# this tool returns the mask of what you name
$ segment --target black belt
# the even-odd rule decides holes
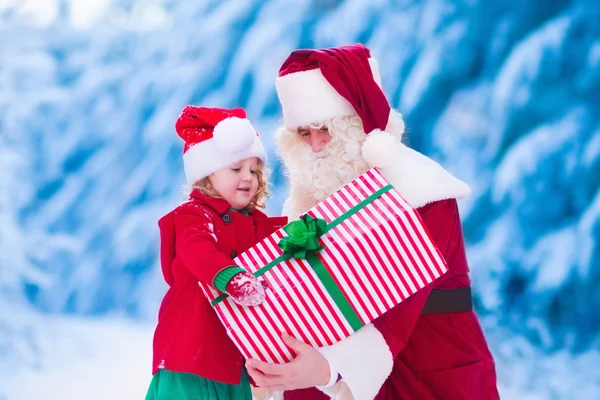
[[[466,288],[447,289],[449,290],[434,289],[430,294],[420,315],[431,314],[437,314],[456,313],[472,311],[473,307],[470,287],[464,287]]]

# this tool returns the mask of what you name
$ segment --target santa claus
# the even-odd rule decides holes
[[[333,399],[380,400],[415,399],[471,399],[476,400],[499,399],[494,362],[471,302],[470,282],[462,232],[456,199],[469,195],[469,187],[429,158],[409,148],[402,143],[405,126],[401,115],[390,108],[382,89],[377,63],[365,46],[354,45],[328,49],[294,51],[282,65],[276,85],[284,116],[284,125],[277,133],[277,145],[289,177],[290,195],[283,212],[294,219],[370,168],[377,167],[419,214],[449,267],[448,272],[382,316],[344,340],[330,347],[315,349],[287,336],[283,339],[298,355],[291,363],[279,365],[248,360],[247,368],[255,383],[263,388],[285,390],[286,400]]]

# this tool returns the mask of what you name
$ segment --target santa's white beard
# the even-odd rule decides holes
[[[343,141],[333,138],[321,152],[314,153],[309,145],[303,144],[299,145],[292,163],[288,163],[288,172],[290,180],[290,192],[292,211],[298,216],[329,196],[342,187],[368,170],[368,166],[361,156],[360,151],[360,143],[353,141],[344,143]]]

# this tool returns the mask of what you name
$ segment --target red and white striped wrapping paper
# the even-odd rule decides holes
[[[447,271],[446,263],[430,238],[419,216],[396,190],[392,189],[322,236],[319,243],[327,247],[317,255],[326,267],[364,325],[386,312]],[[230,337],[245,357],[273,363],[288,362],[294,357],[282,340],[281,333],[285,332],[315,347],[331,345],[345,338],[354,332],[306,260],[291,259],[276,266],[260,277],[268,282],[266,302],[256,307],[241,307],[228,298],[216,305],[215,309]],[[329,223],[383,187],[389,185],[377,169],[371,169],[308,211],[311,216],[324,219]],[[236,263],[253,273],[283,253],[276,243],[287,234],[281,229],[235,258]],[[211,301],[222,294],[210,286],[200,283],[207,297]]]

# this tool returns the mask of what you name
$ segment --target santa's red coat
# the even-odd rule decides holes
[[[451,199],[434,202],[417,209],[437,246],[447,261],[449,271],[439,279],[374,321],[374,326],[381,334],[387,346],[383,358],[390,357],[394,360],[391,373],[377,394],[375,400],[432,400],[436,399],[453,400],[478,400],[499,399],[494,362],[483,334],[477,317],[474,312],[447,314],[420,315],[431,289],[450,289],[470,286],[469,270],[466,257],[463,237],[456,200]],[[285,400],[310,400],[327,399],[330,397],[313,388],[286,392]],[[371,369],[377,369],[378,365],[357,365],[358,374],[369,375]],[[370,350],[365,342],[366,351],[378,351],[375,342]]]
[[[189,200],[159,220],[161,243],[161,264],[164,277],[169,287],[160,307],[153,345],[153,374],[160,368],[178,372],[192,373],[215,381],[239,385],[244,359],[227,335],[225,330],[197,282],[202,282],[212,285],[215,277],[222,269],[234,265],[233,258],[287,223],[286,217],[271,218],[256,209],[248,216],[230,210],[230,206],[225,200],[211,198],[193,190]]]

